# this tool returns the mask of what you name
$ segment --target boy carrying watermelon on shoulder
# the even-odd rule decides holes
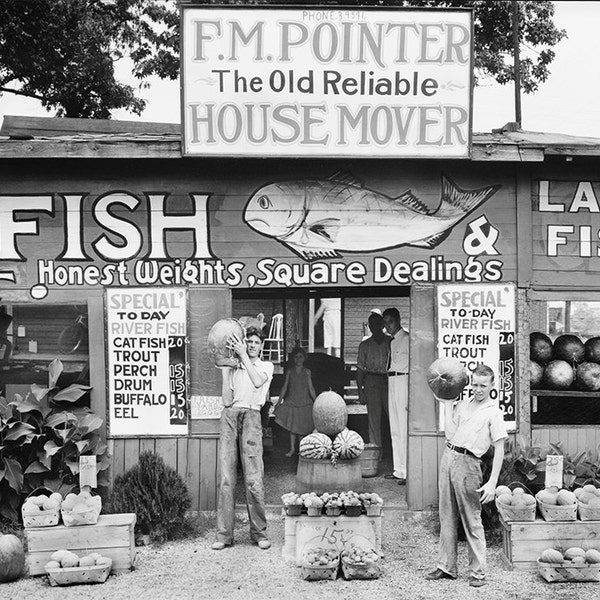
[[[442,456],[439,474],[439,509],[440,527],[439,556],[437,568],[425,576],[428,580],[457,579],[457,524],[460,517],[465,530],[469,552],[469,584],[473,587],[485,586],[486,550],[485,534],[481,519],[481,504],[493,500],[504,456],[504,443],[508,436],[504,422],[503,413],[498,404],[490,395],[494,385],[494,371],[486,365],[479,365],[471,372],[472,397],[444,401],[446,448]],[[488,481],[482,485],[481,458],[491,446],[495,447],[491,473]]]
[[[264,333],[256,327],[248,327],[243,341],[234,334],[228,339],[228,348],[236,354],[240,362],[238,367],[223,367],[222,397],[224,406],[220,419],[220,444],[219,451],[220,481],[217,514],[217,531],[216,540],[211,547],[215,550],[221,550],[233,543],[235,508],[235,488],[237,476],[238,446],[242,464],[251,539],[262,549],[268,549],[271,545],[266,533],[267,528],[264,497],[263,476],[264,468],[263,461],[261,407],[265,404],[274,370],[273,363],[259,359],[264,340]]]

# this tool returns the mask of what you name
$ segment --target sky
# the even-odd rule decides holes
[[[555,47],[556,57],[550,67],[551,74],[548,80],[540,85],[536,93],[522,96],[522,130],[548,132],[600,138],[600,69],[597,62],[600,55],[600,1],[557,1],[554,21],[558,27],[566,30],[568,36]],[[515,120],[515,110],[514,89],[512,85],[503,86],[489,81],[475,88],[473,100],[473,132],[488,132]],[[150,122],[180,123],[179,81],[162,81],[156,78],[151,80],[151,90],[143,90],[140,95],[148,100],[147,108],[140,117],[122,110],[113,112],[113,118],[120,120],[138,120]],[[51,116],[37,101],[15,97],[5,93],[0,99],[0,115]],[[130,76],[128,65],[124,63],[118,67],[120,76],[132,85],[137,85],[136,80]]]

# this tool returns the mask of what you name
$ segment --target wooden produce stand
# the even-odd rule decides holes
[[[537,560],[544,550],[553,547],[558,544],[565,550],[570,547],[577,546],[586,549],[592,548],[600,550],[600,521],[547,521],[538,517],[533,521],[515,521],[507,522],[500,518],[502,528],[503,540],[502,560],[508,568],[518,570],[537,570]]]
[[[100,515],[95,525],[38,527],[24,529],[28,547],[28,555],[29,573],[33,576],[45,574],[45,566],[53,552],[62,549],[67,549],[81,556],[96,552],[113,560],[111,572],[116,573],[128,571],[134,567],[136,554],[134,532],[136,517],[135,513],[114,514]]]

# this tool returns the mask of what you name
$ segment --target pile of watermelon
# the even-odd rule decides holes
[[[358,457],[364,449],[364,441],[358,433],[347,428],[348,413],[345,401],[340,395],[332,391],[326,391],[318,395],[313,406],[313,419],[315,426],[315,430],[300,440],[299,451],[300,456],[313,459],[331,459],[334,464],[338,460],[350,460]]]
[[[573,334],[563,334],[556,338],[553,342],[549,336],[540,332],[532,332],[530,336],[530,389],[600,391],[600,337],[593,337],[584,342],[581,338]]]

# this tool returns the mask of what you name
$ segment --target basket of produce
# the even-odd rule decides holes
[[[536,514],[536,500],[534,496],[526,491],[523,487],[516,487],[512,490],[509,486],[501,485],[495,489],[495,505],[502,519],[507,522],[518,521],[534,521]]]
[[[574,492],[577,498],[578,512],[579,518],[583,521],[596,520],[600,520],[600,489],[591,484],[587,484],[580,488],[577,488]]]
[[[302,558],[301,566],[302,578],[309,581],[318,580],[335,580],[337,576],[339,567],[340,556],[337,550],[329,548],[329,549],[318,547],[307,549]]]
[[[555,548],[551,548],[544,550],[537,562],[539,575],[546,581],[551,583],[560,582],[596,582],[600,581],[600,551],[593,549],[585,550],[579,547],[572,547],[562,552]]]
[[[40,487],[32,491],[27,497],[22,506],[21,511],[24,528],[56,526],[60,519],[60,511],[62,503],[62,498],[61,494],[44,487]]]
[[[368,492],[359,494],[359,497],[364,507],[367,516],[377,516],[381,515],[382,510],[383,506],[383,499],[376,493]]]
[[[373,548],[362,548],[352,545],[351,547],[342,551],[341,556],[341,562],[342,572],[345,579],[378,579],[381,575],[380,558],[378,553]]]
[[[536,497],[539,511],[542,517],[547,521],[573,521],[577,519],[577,499],[574,493],[564,489],[555,491],[556,488],[548,488],[537,493]]]
[[[289,492],[281,496],[281,498],[284,508],[285,514],[289,516],[300,516],[303,506],[303,501],[297,493],[293,492]]]
[[[92,553],[86,556],[80,558],[77,554],[67,550],[58,550],[51,555],[51,560],[44,566],[51,586],[62,586],[82,584],[102,583],[106,581],[110,573],[112,566],[112,559],[104,556],[98,553]]]
[[[102,505],[101,497],[97,495],[93,495],[89,492],[84,490],[76,494],[72,493],[67,495],[62,503],[61,512],[63,521],[66,526],[92,525],[97,523],[101,511]]]

